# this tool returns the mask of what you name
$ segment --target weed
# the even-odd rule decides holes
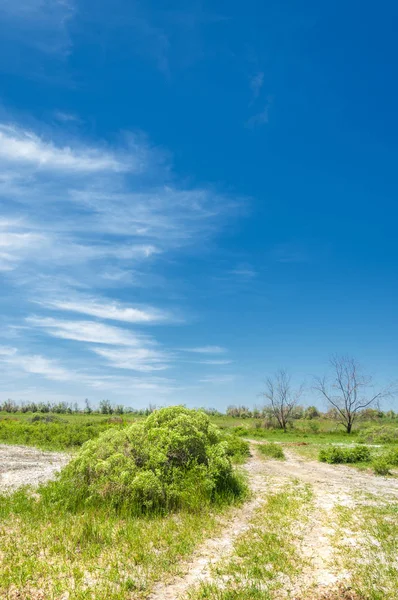
[[[190,600],[268,600],[274,597],[273,592],[280,588],[305,565],[294,541],[307,524],[308,512],[312,505],[312,493],[308,487],[293,482],[277,492],[270,494],[256,512],[248,530],[237,539],[232,557],[216,564],[213,570],[213,583],[204,583],[189,592],[188,596]],[[296,528],[299,522],[300,528]]]
[[[398,428],[389,426],[383,426],[381,427],[375,427],[367,428],[359,432],[358,438],[358,442],[362,443],[381,444],[398,444]]]
[[[319,460],[322,462],[333,464],[368,462],[371,458],[371,454],[369,450],[366,446],[343,447],[339,446],[327,446],[326,448],[322,448],[319,453]]]
[[[284,459],[285,457],[282,446],[278,444],[272,443],[262,444],[257,447],[261,455],[265,457],[277,459]]]
[[[381,456],[382,457],[375,458],[372,462],[372,467],[374,471],[375,474],[378,475],[386,476],[390,474],[390,470],[391,464],[387,461],[385,457]]]
[[[398,585],[398,568],[396,560],[398,551],[398,503],[393,499],[367,496],[362,502],[358,502],[354,512],[351,507],[338,507],[336,512],[338,524],[341,532],[339,537],[334,539],[334,543],[337,549],[337,563],[339,567],[351,573],[351,584],[353,589],[360,597],[369,600],[396,600]],[[346,541],[351,539],[354,534],[356,538],[356,545]]]

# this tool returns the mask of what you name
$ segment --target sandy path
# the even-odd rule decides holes
[[[282,462],[268,461],[264,463],[264,470],[268,475],[279,478],[295,478],[311,485],[314,493],[314,510],[311,515],[306,534],[300,544],[300,550],[303,556],[309,561],[309,565],[296,580],[290,588],[286,588],[280,597],[301,600],[305,598],[322,598],[325,591],[336,589],[340,585],[349,582],[350,574],[346,572],[336,572],[333,566],[333,549],[330,543],[330,537],[335,531],[332,516],[335,505],[342,505],[355,507],[356,501],[355,495],[359,493],[369,493],[376,496],[398,498],[398,480],[384,477],[377,477],[371,474],[341,465],[331,465],[302,458],[291,451],[284,449],[286,460]]]
[[[322,593],[333,589],[349,577],[348,573],[337,574],[333,571],[332,560],[333,550],[328,539],[333,532],[330,522],[331,511],[336,504],[355,505],[353,495],[357,492],[398,496],[398,480],[394,480],[375,476],[349,467],[330,465],[301,458],[292,451],[285,451],[286,461],[265,460],[257,456],[254,445],[252,445],[253,455],[245,466],[248,472],[250,485],[253,496],[251,500],[238,510],[225,526],[223,532],[219,537],[207,540],[194,554],[190,562],[185,565],[186,574],[169,583],[158,583],[148,600],[177,600],[184,597],[189,588],[203,581],[212,581],[211,569],[213,565],[233,552],[235,539],[249,528],[249,523],[255,510],[263,501],[265,492],[274,490],[285,479],[297,479],[311,485],[314,493],[314,508],[304,537],[300,543],[300,550],[310,564],[290,587],[286,586],[280,597],[301,600],[308,598],[326,597]]]
[[[70,457],[66,454],[55,452],[46,452],[30,447],[6,445],[0,444],[0,492],[14,489],[22,485],[36,485],[49,479],[67,463]]]
[[[236,511],[232,518],[226,522],[222,533],[219,537],[208,539],[193,555],[190,562],[184,565],[186,573],[169,584],[161,582],[157,584],[147,600],[175,600],[182,597],[192,585],[196,585],[202,581],[211,580],[211,568],[218,561],[232,553],[235,539],[249,528],[249,523],[257,507],[261,504],[263,496],[267,490],[267,482],[264,476],[264,461],[254,453],[243,467],[249,473],[249,485],[253,495],[252,499]]]

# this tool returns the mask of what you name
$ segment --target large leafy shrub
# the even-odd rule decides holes
[[[54,485],[49,487],[51,494],[72,507],[77,507],[87,503],[105,503],[118,508],[123,507],[134,513],[174,510],[180,508],[195,509],[204,504],[223,499],[230,499],[242,494],[244,487],[240,478],[233,469],[230,458],[232,451],[218,428],[211,423],[207,415],[202,412],[179,407],[169,407],[154,412],[144,421],[119,430],[114,429],[106,431],[99,437],[86,443],[72,461],[67,465]]]
[[[326,448],[322,448],[319,453],[319,460],[322,462],[326,462],[332,464],[366,462],[371,459],[371,455],[369,449],[365,446],[344,447],[340,446],[327,446]]]

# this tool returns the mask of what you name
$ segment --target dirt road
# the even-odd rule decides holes
[[[285,451],[286,461],[267,460],[259,456],[253,443],[251,457],[245,465],[252,494],[251,499],[240,508],[234,510],[222,524],[221,533],[216,537],[206,540],[192,556],[190,561],[181,565],[181,576],[171,581],[160,582],[149,595],[149,600],[175,600],[185,597],[187,592],[192,586],[204,581],[213,581],[212,567],[220,560],[233,554],[236,539],[250,528],[250,523],[255,511],[264,501],[265,495],[278,489],[285,480],[296,479],[311,485],[314,496],[314,506],[304,538],[299,541],[300,551],[308,560],[309,565],[293,582],[291,586],[286,586],[282,595],[277,597],[298,600],[313,598],[343,598],[337,595],[323,595],[323,590],[327,593],[340,584],[345,584],[349,579],[349,573],[336,572],[333,563],[333,549],[329,541],[334,527],[330,517],[336,504],[355,507],[358,492],[365,492],[378,496],[396,499],[398,495],[398,479],[380,477],[345,466],[325,464],[302,458],[289,449]],[[0,492],[26,484],[35,485],[49,479],[68,462],[69,456],[61,453],[45,452],[28,447],[0,445]]]
[[[377,495],[398,497],[398,480],[389,478],[379,477],[344,466],[323,464],[315,461],[303,459],[291,451],[285,451],[286,461],[265,460],[257,455],[256,444],[252,444],[252,458],[245,464],[253,497],[225,525],[222,533],[218,538],[207,540],[196,552],[189,563],[185,564],[185,574],[170,583],[158,583],[148,600],[177,600],[185,597],[190,587],[204,581],[212,581],[212,566],[225,557],[232,554],[235,540],[250,527],[250,521],[256,508],[263,502],[265,494],[276,489],[285,480],[297,479],[312,486],[315,506],[304,538],[300,543],[300,551],[308,559],[309,565],[290,587],[286,586],[280,597],[301,600],[305,598],[343,598],[332,591],[346,580],[350,574],[334,572],[332,556],[333,552],[330,543],[331,528],[328,516],[335,505],[355,505],[354,495],[358,492],[366,492]],[[315,589],[315,597],[311,594]]]
[[[55,452],[46,452],[30,447],[6,445],[0,444],[0,491],[11,490],[24,485],[36,485],[53,477],[55,473],[61,469],[68,461],[70,457],[66,454]]]

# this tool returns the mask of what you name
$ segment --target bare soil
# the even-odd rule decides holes
[[[233,552],[234,542],[238,536],[247,530],[255,509],[263,502],[265,493],[275,490],[286,479],[297,479],[313,487],[315,509],[311,515],[307,531],[300,543],[300,550],[308,561],[309,565],[291,586],[286,585],[279,597],[294,600],[361,600],[349,587],[349,573],[335,573],[332,557],[333,551],[329,541],[330,536],[334,533],[330,521],[331,511],[335,505],[355,506],[355,494],[365,492],[377,495],[398,497],[398,480],[389,478],[379,477],[341,465],[331,465],[301,458],[290,450],[285,450],[286,461],[265,460],[257,455],[252,445],[253,455],[245,466],[248,472],[252,495],[252,500],[236,511],[232,519],[225,523],[223,531],[219,537],[207,540],[194,554],[190,562],[180,566],[184,574],[171,582],[160,582],[149,597],[150,600],[177,600],[185,597],[188,590],[204,581],[213,582],[211,571],[212,566]]]
[[[212,566],[232,554],[236,538],[248,529],[255,510],[264,500],[265,494],[276,490],[285,480],[296,479],[312,485],[315,509],[311,513],[309,524],[303,538],[299,542],[300,550],[307,560],[309,565],[291,585],[284,588],[279,597],[294,600],[360,600],[349,587],[349,573],[336,573],[332,559],[333,551],[329,540],[334,531],[330,516],[336,504],[355,507],[357,494],[366,492],[376,496],[398,498],[398,479],[379,477],[341,465],[330,465],[302,458],[289,449],[285,451],[286,461],[266,460],[258,455],[253,444],[252,455],[244,467],[248,473],[252,495],[250,500],[222,522],[222,533],[216,537],[206,540],[193,555],[190,561],[179,565],[182,575],[171,581],[158,582],[148,600],[176,600],[184,597],[191,586],[196,585],[203,581],[212,581]],[[0,445],[0,491],[11,490],[26,484],[35,486],[53,477],[70,459],[70,455],[54,452],[44,452],[30,447]]]
[[[31,485],[36,486],[41,483],[54,477],[55,473],[61,469],[68,462],[70,458],[67,454],[55,452],[45,452],[31,447],[6,445],[0,444],[0,492],[12,490],[23,485]]]

